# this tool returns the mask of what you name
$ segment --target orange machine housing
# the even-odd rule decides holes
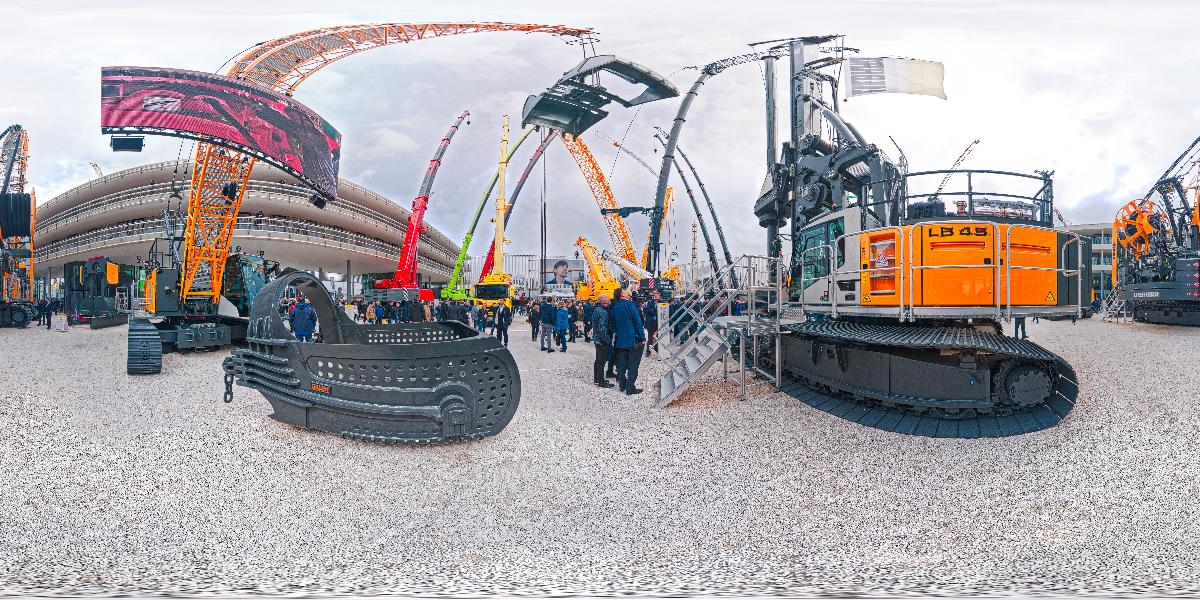
[[[998,223],[969,223],[937,222],[909,225],[865,233],[860,236],[862,306],[899,306],[902,301],[913,306],[991,306],[1007,304],[1011,277],[1011,305],[1044,306],[1057,304],[1058,234],[1051,230]],[[895,238],[903,232],[903,244]],[[904,256],[898,256],[903,245]]]

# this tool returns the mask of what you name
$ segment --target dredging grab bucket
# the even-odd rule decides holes
[[[259,390],[272,406],[274,419],[292,425],[326,431],[369,442],[388,443],[431,443],[472,440],[499,433],[514,416],[520,396],[520,375],[512,355],[496,338],[482,335],[462,323],[407,323],[387,325],[360,325],[335,306],[326,288],[313,276],[302,271],[284,274],[263,287],[252,305],[245,348],[234,348],[224,363],[227,402],[232,400],[232,383]],[[280,308],[290,287],[307,297],[317,314],[320,331],[319,341],[303,344],[285,327]]]

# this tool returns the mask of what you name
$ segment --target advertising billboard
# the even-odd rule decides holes
[[[198,140],[244,152],[282,169],[309,185],[328,200],[335,199],[341,142],[341,134],[320,116],[292,98],[257,85],[215,74],[174,69],[133,67],[103,67],[101,74],[101,129],[104,134],[142,133],[172,136]]]
[[[548,285],[567,285],[586,280],[587,265],[585,260],[579,259],[552,258],[546,258],[542,264],[541,273],[542,280]]]

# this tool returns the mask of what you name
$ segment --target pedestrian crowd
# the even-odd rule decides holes
[[[630,395],[642,393],[637,381],[642,358],[650,356],[658,335],[658,295],[636,302],[620,289],[611,298],[604,294],[596,300],[514,298],[512,307],[503,303],[493,307],[474,305],[468,301],[371,301],[361,300],[338,303],[355,321],[370,324],[387,324],[417,322],[458,322],[473,328],[482,335],[492,335],[507,347],[509,343],[509,329],[515,317],[523,316],[531,328],[531,339],[546,353],[567,352],[569,346],[582,341],[591,345],[594,352],[593,383],[602,388],[613,388]],[[316,313],[306,298],[299,296],[280,308],[297,338],[308,343],[320,335]]]
[[[42,298],[35,303],[38,309],[38,325],[50,329],[52,324],[53,316],[63,310],[63,300],[58,298]]]
[[[549,353],[567,352],[568,346],[581,338],[594,347],[593,384],[603,388],[616,387],[621,392],[631,395],[643,392],[636,384],[642,356],[649,357],[658,333],[658,296],[637,303],[618,288],[612,298],[602,294],[597,300],[549,299],[530,303],[525,311],[527,321],[531,327],[531,339],[539,344],[539,350]]]

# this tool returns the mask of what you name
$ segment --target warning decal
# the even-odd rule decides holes
[[[1048,293],[1045,299],[1046,302],[1055,302],[1055,298],[1053,292],[1048,292]]]

